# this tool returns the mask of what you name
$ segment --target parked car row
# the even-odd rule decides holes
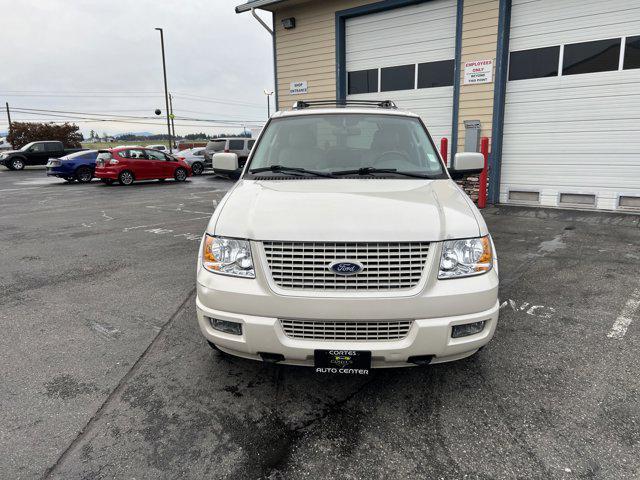
[[[70,182],[76,181],[84,183],[89,181],[96,176],[96,161],[101,151],[85,149],[65,149],[62,143],[57,141],[30,142],[19,150],[13,150],[0,153],[0,164],[11,170],[21,170],[30,165],[47,165],[47,176],[54,176]],[[234,179],[238,179],[256,139],[238,138],[221,138],[209,142],[206,146],[187,149],[169,154],[165,145],[150,145],[146,147],[135,145],[118,145],[108,151],[126,151],[135,150],[132,154],[141,157],[136,159],[153,159],[158,153],[176,159],[170,161],[182,161],[190,167],[190,173],[194,175],[201,175],[205,170],[213,168],[212,157],[215,153],[235,153],[238,161],[230,168],[214,169],[214,173]],[[144,177],[147,173],[142,173],[134,177],[140,179]]]
[[[69,182],[77,181],[81,183],[88,183],[95,177],[110,185],[116,181],[123,185],[129,185],[138,180],[146,180],[157,179],[163,181],[168,178],[173,178],[177,181],[183,181],[192,174],[191,166],[181,157],[171,155],[149,148],[133,146],[125,146],[104,150],[83,150],[58,159],[54,158],[50,159],[46,165],[46,175],[61,178]]]

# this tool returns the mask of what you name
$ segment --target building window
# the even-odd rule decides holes
[[[619,65],[621,38],[611,39],[587,42],[565,45],[563,57],[563,66],[562,75],[568,75],[590,73],[617,70]]]
[[[560,46],[555,46],[519,51],[510,52],[509,75],[509,80],[517,80],[537,78],[552,77],[558,75],[559,54],[560,50]]]
[[[382,68],[381,71],[381,91],[411,90],[415,88],[415,64],[407,65]]]
[[[640,36],[635,36],[633,37],[627,37],[625,41],[625,54],[623,68],[626,69],[631,69],[640,68]]]
[[[366,70],[348,72],[348,94],[374,93],[378,91],[378,69],[370,69]]]
[[[454,60],[443,60],[445,61],[440,61],[418,64],[418,88],[428,88],[448,86],[452,86],[454,82]]]

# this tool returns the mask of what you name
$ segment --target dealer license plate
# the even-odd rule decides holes
[[[314,364],[316,373],[329,373],[355,375],[368,375],[371,368],[371,351],[340,350],[314,350]]]

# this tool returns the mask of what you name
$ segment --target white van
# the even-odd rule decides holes
[[[276,113],[265,126],[237,182],[217,207],[202,238],[197,267],[197,313],[200,329],[213,349],[254,360],[312,366],[319,372],[367,374],[370,368],[421,365],[457,360],[472,355],[492,339],[498,319],[498,271],[494,246],[481,213],[451,177],[482,170],[485,161],[480,153],[457,153],[453,167],[448,172],[423,122],[417,115],[397,110],[391,101],[350,103],[324,108],[327,102],[298,102],[292,111]],[[213,156],[214,168],[233,170],[239,160],[234,153],[220,153]]]

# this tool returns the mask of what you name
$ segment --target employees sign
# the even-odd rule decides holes
[[[464,67],[464,84],[468,84],[491,83],[493,80],[493,60],[480,60],[476,61],[465,62]]]

